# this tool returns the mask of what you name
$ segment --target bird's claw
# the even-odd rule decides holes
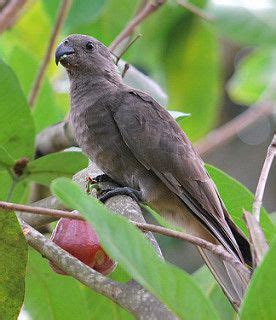
[[[117,181],[115,181],[110,177],[106,174],[101,174],[97,176],[92,179],[97,183],[110,182],[115,184],[119,184],[115,182]]]
[[[115,187],[114,189],[110,189],[104,190],[104,193],[101,193],[101,194],[98,198],[100,201],[104,203],[105,202],[110,198],[114,196],[121,195],[125,195],[130,196],[133,200],[137,202],[141,202],[141,192],[131,188],[127,187]]]

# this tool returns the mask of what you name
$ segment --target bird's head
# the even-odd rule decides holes
[[[86,35],[74,34],[65,38],[58,46],[55,53],[55,61],[58,66],[59,61],[67,70],[69,72],[79,71],[83,73],[86,71],[92,74],[99,74],[115,67],[109,49],[96,39]]]

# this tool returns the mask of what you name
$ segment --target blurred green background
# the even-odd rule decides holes
[[[179,123],[191,140],[195,143],[216,128],[265,100],[269,100],[275,103],[276,81],[276,0],[254,0],[195,0],[189,2],[200,10],[201,17],[182,7],[175,1],[169,0],[147,19],[135,30],[135,34],[141,33],[142,37],[127,51],[123,58],[158,83],[167,95],[166,109],[192,114],[191,116],[179,119]],[[60,1],[54,0],[33,0],[26,3],[16,23],[8,30],[1,34],[0,43],[0,56],[13,70],[18,78],[24,94],[28,96],[42,59],[46,51]],[[229,142],[204,156],[205,161],[221,169],[241,182],[254,192],[266,151],[275,130],[275,112],[259,121],[237,135]],[[88,34],[97,38],[108,46],[134,15],[141,2],[132,0],[73,0],[71,9],[59,36],[59,40],[72,33]],[[69,110],[68,86],[64,69],[55,66],[53,56],[38,98],[32,111],[36,133],[49,126],[63,120]],[[158,237],[160,243],[166,258],[192,272],[201,264],[200,259],[189,245],[170,239]],[[27,290],[35,290],[38,298],[44,289],[40,285],[34,286],[42,271],[49,280],[48,286],[54,285],[57,277],[50,274],[44,263],[41,269],[34,267],[42,263],[35,254],[31,253],[30,258],[36,261],[31,264],[32,272],[28,275]],[[268,181],[264,199],[264,205],[269,213],[276,210],[276,166],[274,162]],[[82,303],[86,292],[83,287],[68,280],[64,293],[74,289],[77,294],[75,299]],[[110,304],[110,309],[106,309],[107,317],[113,312],[113,319],[126,319],[128,316]],[[0,196],[5,199],[8,178],[1,172]],[[36,300],[27,299],[26,305],[32,312],[33,319],[44,319],[35,313]],[[0,76],[0,84],[3,93],[6,79]],[[83,309],[84,315],[78,314],[78,319],[86,318],[89,311]],[[45,312],[45,319],[59,319],[55,317],[49,318],[50,311]],[[63,307],[52,307],[58,315]],[[73,318],[74,312],[70,309],[67,315]],[[91,319],[100,319],[96,312]],[[48,309],[48,303],[38,307]],[[215,301],[217,292],[212,290]],[[21,189],[17,188],[17,194],[21,195]],[[227,187],[224,191],[227,198]]]

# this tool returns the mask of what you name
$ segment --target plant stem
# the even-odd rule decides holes
[[[196,6],[192,4],[185,0],[186,1],[180,0],[178,0],[177,3],[182,7],[191,12],[195,15],[207,21],[212,21],[212,17],[207,14],[202,10]]]
[[[58,14],[55,22],[47,49],[41,65],[29,95],[28,101],[31,108],[34,106],[37,97],[42,84],[43,79],[49,62],[51,58],[52,52],[58,35],[64,22],[71,4],[71,0],[63,0],[62,4],[60,6]]]
[[[1,8],[0,17],[0,33],[2,33],[12,26],[16,21],[18,17],[19,12],[21,11],[25,4],[26,4],[27,0],[11,0],[7,2],[3,8]]]
[[[7,199],[6,201],[8,202],[11,201],[13,194],[14,191],[18,181],[16,178],[12,177],[12,182],[8,192]]]
[[[259,222],[260,218],[260,212],[262,204],[263,196],[268,176],[273,160],[276,155],[276,134],[274,134],[272,141],[268,148],[267,153],[259,179],[255,194],[255,198],[253,204],[253,208],[252,212],[258,222]]]
[[[256,105],[250,107],[240,115],[236,117],[220,127],[214,130],[209,133],[203,138],[195,143],[195,147],[199,154],[202,155],[208,153],[212,151],[218,147],[228,142],[240,132],[245,129],[259,120],[268,116],[272,114],[275,109],[275,104],[269,101],[263,101]]]
[[[132,18],[129,22],[121,32],[114,40],[110,45],[109,48],[113,52],[117,46],[125,39],[130,35],[131,35],[136,27],[151,14],[156,11],[159,7],[165,3],[165,0],[152,0],[154,1],[150,1],[144,6],[142,8],[133,19]]]

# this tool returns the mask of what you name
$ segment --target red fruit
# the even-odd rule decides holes
[[[57,224],[52,234],[51,239],[52,241],[78,259],[90,267],[104,275],[110,274],[116,267],[116,263],[110,259],[103,249],[100,244],[99,239],[94,229],[87,222],[83,221],[65,218],[61,218]],[[49,262],[52,269],[56,272],[60,274],[66,275],[66,273],[60,269],[55,265],[51,262]]]

